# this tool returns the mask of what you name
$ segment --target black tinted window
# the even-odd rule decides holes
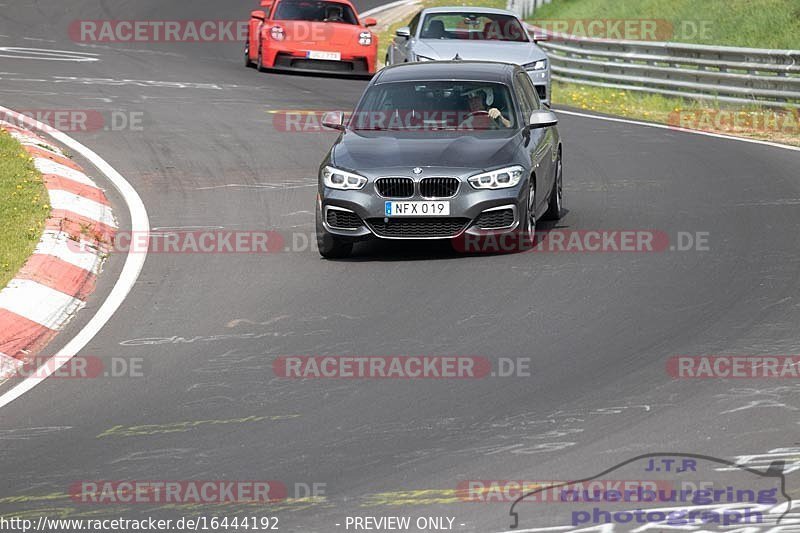
[[[350,24],[359,24],[354,12],[348,5],[335,2],[291,0],[284,0],[279,3],[275,13],[274,20],[281,20],[309,21],[318,22],[334,22]]]
[[[420,38],[427,39],[470,40],[524,42],[529,42],[527,33],[517,18],[509,15],[485,13],[476,13],[445,12],[429,14],[425,17]]]

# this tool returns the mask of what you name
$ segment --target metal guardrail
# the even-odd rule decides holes
[[[545,36],[552,40],[538,42],[551,59],[552,79],[589,85],[701,99],[709,99],[740,104],[755,104],[774,107],[800,107],[800,50],[775,50],[701,45],[667,42],[595,39],[575,36],[553,35],[538,27],[529,25],[528,30],[538,37]]]

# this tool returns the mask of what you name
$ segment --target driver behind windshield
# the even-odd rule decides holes
[[[335,5],[331,5],[326,8],[325,22],[344,22],[343,11],[341,7]]]
[[[494,91],[490,88],[480,88],[469,91],[462,95],[467,98],[470,115],[462,121],[461,128],[490,129],[502,127],[509,129],[512,125],[511,121],[505,117],[497,107],[491,107],[494,102]]]

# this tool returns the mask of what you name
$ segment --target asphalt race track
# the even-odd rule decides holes
[[[666,371],[667,360],[674,355],[766,355],[798,353],[800,314],[800,154],[790,150],[563,114],[559,122],[565,148],[565,199],[568,212],[557,227],[578,230],[657,230],[669,234],[707,232],[709,249],[652,253],[542,253],[459,255],[448,244],[384,243],[359,245],[352,260],[325,261],[302,239],[290,252],[269,254],[150,254],[136,285],[121,308],[83,352],[100,357],[142,358],[145,378],[51,379],[1,410],[0,419],[0,515],[66,517],[171,517],[233,513],[229,508],[77,504],[66,494],[76,480],[282,480],[287,486],[324,484],[324,497],[316,502],[292,499],[256,513],[278,516],[283,531],[326,532],[344,530],[346,516],[451,516],[458,532],[497,532],[509,529],[509,505],[459,502],[452,494],[459,481],[474,479],[580,480],[635,455],[653,452],[687,452],[729,459],[769,453],[787,460],[788,488],[800,487],[794,468],[800,468],[800,388],[795,380],[673,380]],[[338,78],[261,73],[243,66],[240,43],[76,44],[66,32],[74,19],[240,19],[255,7],[252,0],[169,2],[153,0],[9,0],[0,10],[0,45],[98,53],[94,62],[0,58],[0,105],[13,109],[89,109],[141,113],[142,128],[71,134],[123,173],[144,199],[153,229],[217,228],[236,231],[267,230],[313,237],[317,169],[336,134],[280,132],[270,111],[293,109],[351,109],[367,82]],[[491,358],[531,358],[531,376],[466,380],[294,380],[275,377],[271,363],[277,355],[473,355]],[[124,257],[112,256],[91,303],[50,348],[53,352],[80,329],[111,287]],[[564,514],[553,506],[535,516],[526,509],[522,527],[565,525]],[[125,217],[124,203],[110,191],[117,213]]]

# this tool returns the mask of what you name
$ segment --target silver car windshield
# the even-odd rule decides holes
[[[493,41],[516,42],[529,42],[527,33],[517,18],[509,15],[486,13],[443,12],[428,14],[424,19],[420,35],[420,39]]]
[[[426,81],[422,82],[398,82],[375,85],[368,89],[359,107],[350,120],[350,128],[356,130],[478,130],[511,129],[515,127],[515,114],[509,88],[505,84],[467,81]]]

